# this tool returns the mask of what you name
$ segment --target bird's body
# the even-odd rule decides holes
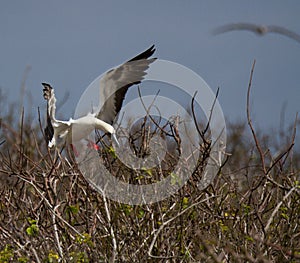
[[[274,25],[268,25],[270,26],[264,25],[260,25],[248,23],[232,23],[234,24],[229,24],[216,28],[213,33],[216,34],[220,34],[229,32],[234,31],[239,31],[241,30],[246,31],[250,31],[258,35],[263,36],[267,34],[268,33],[274,33],[282,35],[292,39],[300,43],[300,35],[292,31],[280,26]]]
[[[57,120],[55,115],[56,107],[56,100],[53,87],[46,83],[42,83],[43,87],[43,95],[47,102],[47,126],[45,129],[45,135],[48,145],[50,148],[54,146],[60,148],[64,145],[69,145],[85,138],[96,129],[110,134],[118,145],[118,142],[115,134],[115,130],[112,124],[116,116],[120,110],[127,91],[129,87],[135,84],[139,84],[143,79],[149,66],[156,58],[148,58],[155,52],[154,45],[147,50],[116,68],[110,70],[104,75],[100,81],[100,85],[99,90],[101,98],[103,102],[99,107],[98,112],[94,113],[89,113],[81,118],[75,119],[70,118],[68,121]]]

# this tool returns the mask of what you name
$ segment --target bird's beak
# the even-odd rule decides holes
[[[112,136],[112,140],[115,142],[118,147],[120,147],[120,145],[118,141],[115,133],[112,133],[111,136]]]

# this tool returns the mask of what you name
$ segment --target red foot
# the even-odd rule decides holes
[[[92,148],[97,151],[101,148],[95,143],[90,140],[88,140],[88,142],[87,146],[90,148]]]
[[[70,144],[71,148],[74,153],[75,157],[79,157],[79,154],[76,148],[73,144]]]

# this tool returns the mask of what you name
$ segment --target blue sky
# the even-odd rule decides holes
[[[51,83],[56,90],[57,97],[61,97],[69,90],[70,95],[65,105],[60,108],[61,114],[67,118],[73,114],[77,103],[82,93],[93,80],[108,69],[123,62],[152,45],[156,45],[156,56],[162,59],[173,61],[190,68],[202,77],[214,91],[220,86],[219,100],[225,115],[230,120],[245,120],[246,95],[251,66],[255,58],[256,62],[252,91],[252,113],[256,124],[263,128],[269,127],[278,128],[281,110],[285,104],[286,123],[294,121],[296,112],[300,112],[300,44],[283,36],[272,34],[260,37],[248,32],[233,32],[216,36],[211,35],[213,29],[224,24],[236,22],[250,22],[260,24],[272,24],[285,27],[300,34],[300,1],[294,1],[137,1],[45,1],[2,1],[0,5],[0,87],[8,94],[9,101],[18,100],[22,77],[27,66],[31,67],[26,80],[26,88],[32,95],[33,101],[25,107],[37,113],[37,107],[45,108],[45,103],[43,99],[41,82]]]

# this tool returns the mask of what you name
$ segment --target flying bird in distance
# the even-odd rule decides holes
[[[96,129],[100,130],[111,135],[112,139],[119,145],[116,135],[116,131],[112,125],[115,118],[121,109],[126,93],[131,86],[137,84],[141,83],[147,73],[146,72],[152,62],[154,62],[156,58],[150,58],[155,51],[154,45],[140,54],[117,67],[108,71],[101,77],[99,91],[100,96],[103,103],[98,107],[99,111],[95,113],[89,113],[86,115],[77,119],[70,119],[66,121],[56,119],[56,99],[54,91],[50,84],[42,83],[43,87],[43,96],[47,103],[47,125],[44,131],[47,142],[49,148],[55,147],[60,148],[65,145],[72,145],[72,141],[79,141],[87,136]]]
[[[268,33],[274,33],[282,35],[292,39],[300,43],[300,35],[283,27],[272,25],[266,26],[268,25],[260,25],[248,23],[232,23],[234,24],[229,24],[216,28],[213,32],[214,35],[225,33],[233,31],[250,31],[257,34],[258,35],[263,36],[267,34]]]

